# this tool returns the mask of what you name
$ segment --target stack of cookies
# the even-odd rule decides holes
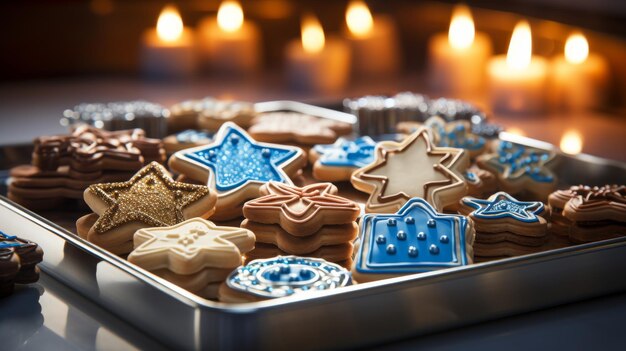
[[[36,265],[43,260],[43,251],[36,243],[10,235],[8,235],[0,231],[0,297],[6,296],[12,292],[15,284],[26,284],[36,282],[39,278],[39,269]]]
[[[176,225],[165,227],[139,229],[134,236],[134,244],[135,248],[128,257],[129,261],[176,285],[206,299],[216,299],[220,285],[224,282],[230,273],[242,264],[242,255],[254,248],[255,236],[251,231],[242,228],[218,226],[209,221],[199,218],[192,218]]]
[[[214,192],[210,192],[207,186],[183,183],[174,181],[164,167],[155,161],[142,169],[129,180],[124,182],[92,184],[84,191],[84,200],[94,213],[86,215],[78,219],[76,223],[78,235],[83,238],[115,254],[122,255],[127,254],[133,250],[133,235],[140,228],[170,226],[191,218],[200,217],[206,218],[213,213],[216,201],[216,196]]]
[[[474,249],[475,258],[479,261],[511,256],[516,256],[543,251],[548,240],[547,221],[542,217],[546,211],[542,202],[525,202],[517,200],[505,192],[497,192],[485,200],[465,196],[461,201],[459,212],[468,216],[474,223],[476,234]]]
[[[561,235],[568,236],[570,241],[576,243],[584,243],[614,238],[626,235],[626,185],[605,185],[603,186],[574,186],[567,190],[557,191],[549,196],[552,212],[552,231]]]
[[[352,201],[336,195],[339,190],[331,183],[312,184],[302,188],[275,182],[269,182],[261,188],[262,197],[246,202],[243,208],[245,219],[240,226],[255,232],[257,243],[255,250],[246,255],[248,259],[268,258],[280,255],[295,255],[322,258],[330,262],[338,263],[349,267],[353,250],[352,241],[357,237],[358,227],[355,221],[360,213],[360,207]]]
[[[80,199],[84,190],[91,184],[127,180],[139,169],[151,161],[164,162],[165,154],[160,140],[145,138],[144,132],[139,129],[109,132],[84,125],[78,127],[69,135],[36,138],[32,158],[32,164],[15,167],[10,172],[10,183],[8,193],[10,199],[29,208],[42,209],[56,207],[66,199]]]

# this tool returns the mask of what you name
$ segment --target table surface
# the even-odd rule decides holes
[[[262,82],[253,82],[243,86],[236,83],[217,84],[203,81],[181,83],[161,82],[145,82],[129,79],[111,79],[83,80],[70,80],[6,83],[0,86],[0,145],[28,142],[38,135],[65,133],[59,122],[63,110],[81,102],[96,102],[141,99],[158,102],[167,106],[180,100],[207,96],[228,97],[253,101],[285,99],[316,101],[338,101],[337,96],[317,95],[303,100],[303,93],[290,91]],[[12,296],[0,300],[0,338],[3,350],[110,350],[141,349],[158,350],[162,347],[148,336],[43,273],[39,283],[18,288]],[[539,348],[543,349],[568,348],[574,349],[617,348],[626,341],[626,335],[622,332],[626,323],[626,293],[571,304],[458,329],[397,342],[375,348],[392,350],[423,348],[440,350],[453,349],[518,349]],[[507,127],[519,128],[528,136],[557,144],[564,131],[573,128],[583,134],[584,152],[626,162],[626,121],[623,115],[594,113],[564,115],[503,117],[497,115],[495,120]],[[354,87],[344,96],[356,96],[415,89],[414,81],[409,79],[394,85],[378,87],[376,92],[364,87]]]

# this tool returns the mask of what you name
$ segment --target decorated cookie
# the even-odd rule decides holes
[[[545,201],[550,193],[555,190],[557,182],[557,178],[549,167],[554,161],[555,154],[553,152],[536,149],[519,145],[506,141],[500,141],[497,145],[495,153],[482,155],[477,158],[477,163],[479,167],[489,171],[497,177],[500,189],[511,194],[529,193],[530,197],[540,199]]]
[[[476,231],[476,248],[480,247],[474,254],[483,257],[498,257],[542,251],[544,244],[548,242],[547,221],[543,217],[546,213],[544,204],[536,201],[519,201],[505,192],[497,192],[485,200],[465,196],[461,201],[460,212],[468,215],[474,223]]]
[[[173,225],[195,217],[208,217],[213,213],[216,200],[216,195],[205,186],[188,184],[174,181],[164,167],[154,162],[141,170],[127,182],[95,184],[86,189],[84,195],[85,201],[89,206],[99,217],[92,227],[86,231],[83,225],[85,219],[77,221],[78,234],[90,241],[117,254],[123,254],[128,252],[113,250],[131,241],[136,230],[146,227],[156,227]]]
[[[273,112],[259,115],[253,120],[252,125],[248,131],[256,140],[270,142],[298,144],[310,145],[328,143],[333,143],[340,136],[352,133],[352,125],[347,123],[293,112]]]
[[[474,230],[471,222],[466,217],[459,215],[446,215],[439,213],[427,202],[420,198],[412,198],[395,214],[371,214],[363,216],[360,223],[360,243],[352,269],[354,279],[358,282],[366,282],[404,275],[431,271],[441,269],[462,266],[472,263],[472,246],[474,239]]]
[[[320,230],[325,225],[349,224],[355,221],[360,213],[360,208],[355,202],[336,195],[337,187],[330,183],[318,183],[309,185],[302,188],[275,182],[270,182],[262,187],[261,193],[266,195],[262,197],[246,202],[243,208],[244,217],[252,221],[268,224],[278,224],[287,232],[296,236],[306,236],[311,235]]]
[[[422,128],[399,143],[386,141],[378,144],[375,151],[375,161],[369,165],[355,171],[350,180],[356,189],[370,194],[365,210],[369,213],[394,213],[413,197],[423,198],[440,211],[445,207],[458,201],[467,191],[467,186],[464,180],[463,173],[469,166],[469,157],[463,149],[435,147],[429,137],[427,129]]]
[[[0,297],[10,294],[13,290],[14,284],[26,284],[36,282],[39,278],[39,269],[36,265],[41,262],[43,258],[43,250],[34,242],[11,235],[5,233],[0,230]]]
[[[575,196],[580,195],[585,195],[593,189],[591,187],[582,185],[576,185],[566,189],[556,190],[548,196],[548,203],[550,211],[550,219],[549,224],[551,233],[565,237],[569,237],[569,231],[572,224],[568,219],[563,216],[563,210],[567,202]]]
[[[352,261],[351,261],[354,249],[354,245],[350,242],[345,242],[345,243],[334,245],[322,246],[317,250],[303,254],[308,257],[324,259],[324,260],[335,263],[343,267],[349,267]],[[254,249],[246,255],[246,263],[256,259],[262,259],[269,258],[281,255],[292,255],[294,251],[289,252],[282,250],[274,244],[268,244],[257,242]]]
[[[447,122],[442,118],[438,116],[433,116],[424,122],[425,126],[431,129],[436,145],[443,147],[452,147],[465,149],[472,159],[485,151],[487,144],[485,139],[481,136],[472,133],[470,121],[460,120]]]
[[[175,152],[185,149],[199,146],[203,145],[208,144],[213,141],[213,132],[190,129],[188,129],[173,135],[164,138],[164,145],[165,149],[168,154],[172,154]]]
[[[310,161],[313,165],[313,178],[325,181],[348,181],[355,170],[366,166],[374,161],[374,152],[376,144],[370,137],[364,136],[351,141],[340,137],[334,144],[326,145],[316,145],[310,150],[309,155]]]
[[[247,133],[233,123],[227,122],[220,129],[216,135],[214,142],[205,146],[183,150],[176,153],[170,158],[169,164],[171,168],[189,178],[206,184],[217,192],[218,199],[216,212],[212,219],[219,220],[233,219],[241,216],[241,207],[244,202],[259,196],[259,188],[267,182],[271,181],[292,184],[290,176],[294,175],[306,164],[306,157],[302,150],[296,147],[256,142]]]
[[[355,222],[347,224],[331,225],[326,225],[312,235],[302,237],[293,235],[286,231],[278,225],[274,224],[263,224],[246,219],[242,222],[241,227],[248,229],[255,233],[257,243],[262,243],[274,245],[284,252],[299,255],[307,256],[323,247],[339,245],[352,242],[356,238],[358,231],[358,227]]]
[[[352,283],[350,273],[345,269],[335,264],[318,259],[294,256],[280,256],[270,259],[256,260],[234,271],[220,288],[218,300],[226,302],[249,302],[282,297],[316,291],[330,290],[350,285]]]
[[[626,235],[626,185],[605,185],[600,187],[585,187],[574,189],[572,198],[566,203],[562,212],[563,217],[571,222],[569,233],[570,240],[577,243],[597,241]]]
[[[254,234],[249,230],[235,227],[217,226],[211,222],[200,218],[193,218],[175,225],[166,227],[144,228],[137,231],[134,236],[134,244],[135,248],[128,257],[128,261],[156,274],[165,279],[206,298],[216,298],[216,293],[219,283],[223,282],[231,271],[242,264],[242,255],[254,248],[255,238]],[[213,294],[207,293],[213,290]]]

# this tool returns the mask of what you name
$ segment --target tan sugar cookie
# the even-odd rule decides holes
[[[344,243],[344,244],[328,246],[323,246],[316,250],[305,255],[308,257],[320,258],[332,262],[342,262],[351,259],[353,251],[353,243]],[[256,243],[255,249],[246,254],[246,262],[256,259],[261,259],[273,257],[281,255],[290,255],[273,244]]]
[[[242,254],[254,249],[255,236],[250,230],[240,228],[217,226],[211,222],[200,218],[193,218],[173,226],[139,229],[134,236],[135,248],[128,257],[129,261],[147,270],[152,271],[166,269],[176,274],[186,275],[197,273],[206,268],[234,268],[240,265],[242,260]]]
[[[272,112],[259,115],[252,121],[252,126],[247,130],[256,140],[269,142],[302,144],[309,145],[328,143],[332,143],[340,136],[352,133],[352,125],[347,123],[293,112]]]

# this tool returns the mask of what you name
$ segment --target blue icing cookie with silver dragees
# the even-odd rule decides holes
[[[366,166],[374,161],[374,151],[376,144],[370,137],[364,136],[351,141],[340,137],[334,144],[326,145],[318,145],[314,146],[314,151],[320,155],[319,162],[323,165],[328,166],[360,168]]]
[[[183,131],[176,134],[176,138],[177,142],[181,143],[188,144],[196,143],[203,140],[212,140],[214,134],[210,132],[206,131],[202,131],[190,129]]]
[[[357,253],[355,264],[356,273],[365,274],[384,274],[393,275],[426,272],[439,269],[466,265],[472,262],[467,251],[467,236],[473,239],[473,232],[469,232],[468,218],[460,215],[448,215],[437,213],[431,205],[421,198],[412,198],[395,214],[369,214],[362,218],[360,238],[362,242]]]
[[[215,175],[215,184],[218,191],[227,191],[241,186],[249,181],[255,181],[266,182],[270,181],[285,182],[286,178],[280,170],[279,166],[294,157],[297,153],[294,148],[286,147],[279,147],[278,145],[258,143],[244,132],[227,124],[221,128],[226,128],[223,138],[215,143],[204,147],[192,149],[188,152],[183,152],[183,156],[211,169]]]
[[[542,202],[531,201],[527,202],[517,200],[505,192],[498,192],[486,200],[478,199],[467,197],[462,199],[463,204],[475,209],[472,213],[473,217],[485,219],[490,219],[511,218],[523,222],[539,222],[538,215],[544,211],[544,206]]]
[[[525,175],[538,182],[553,182],[554,178],[551,173],[545,169],[545,165],[552,157],[551,153],[526,147],[506,141],[501,141],[498,145],[496,152],[498,154],[490,160],[492,165],[496,167],[500,172],[505,173],[511,178]]]
[[[230,274],[226,282],[229,287],[236,290],[245,292],[265,298],[275,298],[287,296],[307,291],[326,290],[351,285],[351,273],[342,267],[322,259],[293,256],[278,256],[270,259],[258,259],[251,262],[247,265],[239,268]]]

